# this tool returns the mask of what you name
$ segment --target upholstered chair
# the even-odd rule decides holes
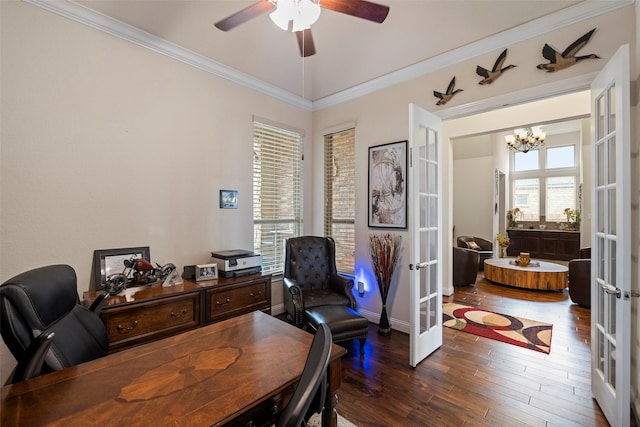
[[[335,259],[335,242],[331,237],[301,236],[287,239],[285,245],[284,280],[284,305],[288,320],[299,327],[303,327],[305,323],[304,311],[308,308],[334,304],[347,306],[356,310],[356,301],[351,289],[354,285],[353,280],[337,274]]]
[[[5,343],[19,364],[7,383],[13,383],[49,372],[59,370],[107,355],[108,349],[108,338],[106,328],[97,314],[81,305],[78,297],[76,272],[69,265],[52,265],[34,269],[17,275],[0,285],[0,332]],[[91,306],[93,310],[102,305],[100,301]],[[104,293],[97,300],[103,300],[108,295]]]
[[[476,281],[478,272],[478,265],[480,257],[478,251],[470,249],[457,247],[453,247],[453,286],[465,286],[474,285]]]
[[[591,248],[582,248],[580,251],[580,258],[569,261],[568,266],[569,294],[570,298],[573,302],[585,307],[590,308],[591,304]]]
[[[479,255],[479,270],[482,271],[484,270],[484,260],[489,259],[493,257],[493,243],[485,239],[479,237],[463,236],[459,236],[457,239],[457,246],[462,248],[466,248],[478,251]]]

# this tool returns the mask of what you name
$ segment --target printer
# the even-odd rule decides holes
[[[232,277],[237,277],[257,273],[261,271],[261,266],[262,260],[260,254],[251,251],[239,249],[235,249],[229,250],[211,252],[213,260],[217,265],[220,276],[225,278]]]

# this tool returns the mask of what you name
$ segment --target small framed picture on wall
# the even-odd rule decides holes
[[[220,190],[220,209],[237,209],[238,205],[237,196],[237,190]]]

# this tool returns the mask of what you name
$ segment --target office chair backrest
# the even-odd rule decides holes
[[[106,328],[98,316],[80,305],[77,290],[77,279],[74,269],[67,265],[52,265],[34,269],[18,275],[0,285],[0,333],[8,348],[19,363],[28,357],[27,350],[34,340],[43,333],[54,332],[41,374],[75,365],[104,356],[108,351],[108,340]]]
[[[320,324],[312,343],[301,378],[290,401],[279,417],[276,427],[297,427],[306,425],[306,419],[314,412],[320,412],[324,404],[326,389],[326,375],[331,351],[332,341],[332,335],[329,327],[325,324]],[[312,407],[313,403],[318,403],[318,407]]]

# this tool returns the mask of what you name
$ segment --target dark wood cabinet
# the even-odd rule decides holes
[[[526,252],[530,253],[532,258],[559,260],[563,260],[567,261],[579,257],[580,239],[580,232],[562,231],[530,230],[524,229],[510,229],[507,230],[511,244],[507,250],[507,256],[518,256],[520,252]]]
[[[206,300],[206,310],[205,323],[210,323],[215,322],[239,315],[250,311],[261,310],[269,314],[271,309],[270,298],[271,294],[270,289],[270,283],[262,278],[258,278],[221,287],[217,287],[205,290]]]
[[[120,294],[109,297],[101,313],[101,317],[107,329],[109,340],[109,351],[117,351],[176,334],[208,324],[257,310],[271,314],[271,275],[254,274],[241,277],[226,278],[197,282],[185,280],[183,284],[165,288],[160,284],[126,289]],[[83,294],[83,304],[88,307],[101,291],[88,291]]]

